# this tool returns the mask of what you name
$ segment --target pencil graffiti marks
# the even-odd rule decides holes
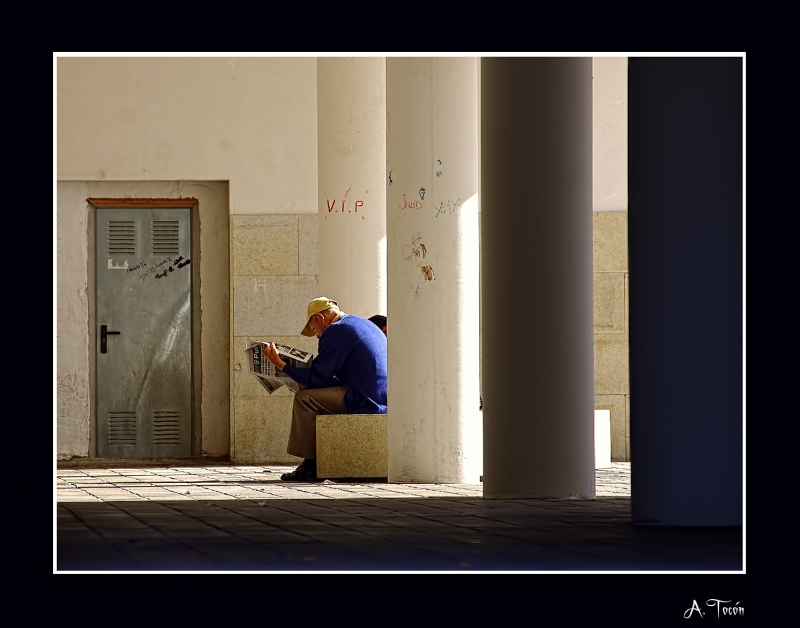
[[[425,194],[426,191],[424,187],[421,187],[419,191],[419,195],[421,200],[424,200]]]
[[[161,273],[154,274],[154,279],[159,279],[165,277],[169,274],[178,269],[182,268],[191,263],[191,259],[184,259],[183,256],[179,256],[174,262],[174,265],[171,265]]]
[[[393,182],[392,177],[392,170],[390,170],[388,174],[388,177],[389,185],[392,185]]]
[[[168,263],[172,262],[172,257],[168,256],[162,260],[151,265],[140,277],[140,281],[144,282],[147,277],[152,274],[155,273],[158,268]],[[178,261],[176,259],[176,264]]]
[[[446,202],[440,202],[438,207],[434,206],[434,208],[436,211],[436,217],[443,213],[451,215],[458,209],[462,202],[460,198],[459,198],[454,202],[450,200]]]

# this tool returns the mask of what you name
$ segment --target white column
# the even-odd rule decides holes
[[[479,413],[478,177],[477,58],[387,58],[387,213],[389,292],[389,482],[478,482],[481,471],[482,434]]]
[[[484,496],[494,498],[525,497],[595,497],[592,270],[592,58],[482,58],[481,65],[482,306],[484,454]]]
[[[319,266],[318,279],[319,294],[335,299],[344,311],[367,318],[376,314],[386,314],[385,148],[386,144],[385,103],[385,58],[319,58],[317,62],[318,158],[318,190],[319,212],[318,243]]]

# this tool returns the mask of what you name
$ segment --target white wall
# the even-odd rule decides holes
[[[56,432],[58,457],[87,456],[89,451],[90,425],[88,286],[88,214],[86,210],[87,186],[85,182],[71,182],[58,185],[56,231],[57,238],[54,268],[56,279],[57,313],[56,317],[57,385]]]
[[[230,181],[230,210],[232,214],[301,214],[317,212],[316,58],[89,58],[64,57],[57,59],[57,178],[62,181],[120,180],[201,180]]]
[[[593,165],[594,192],[593,207],[595,212],[628,211],[627,148],[628,135],[627,130],[627,75],[628,57],[595,57],[593,61]]]

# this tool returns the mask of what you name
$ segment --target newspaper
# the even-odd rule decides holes
[[[264,347],[269,344],[273,344],[281,358],[287,363],[298,368],[311,368],[313,357],[310,353],[281,344],[258,341],[248,337],[246,350],[248,369],[251,374],[255,376],[270,395],[284,385],[295,394],[299,388],[298,383],[270,362],[264,354]]]

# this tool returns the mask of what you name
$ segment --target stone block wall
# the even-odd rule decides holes
[[[628,297],[628,275],[627,212],[595,212],[593,216],[594,343],[595,393],[595,409],[609,409],[611,414],[611,454],[613,462],[630,461],[630,419]]]
[[[292,394],[284,388],[270,396],[247,370],[245,349],[248,338],[278,342],[316,353],[318,339],[301,336],[307,303],[317,295],[317,215],[274,215],[231,215],[230,220],[231,248],[231,379],[230,458],[236,464],[296,464],[300,460],[286,453],[291,417]]]

